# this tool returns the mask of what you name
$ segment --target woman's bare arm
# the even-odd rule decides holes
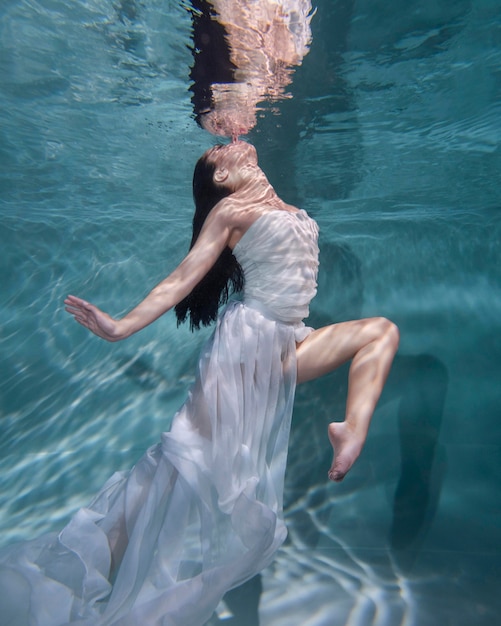
[[[233,230],[230,211],[224,205],[214,209],[208,217],[194,246],[186,257],[173,272],[152,289],[142,302],[121,319],[115,319],[92,304],[75,296],[69,295],[65,301],[65,308],[78,322],[103,339],[114,342],[127,338],[153,322],[187,296],[213,266],[230,240]]]

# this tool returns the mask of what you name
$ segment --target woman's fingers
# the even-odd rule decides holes
[[[73,295],[69,295],[64,301],[64,304],[71,308],[91,310],[92,309],[92,305],[86,301]]]
[[[73,315],[79,314],[83,316],[91,315],[95,314],[96,308],[95,306],[86,301],[76,297],[77,296],[68,296],[64,301],[66,311]]]
[[[109,341],[117,341],[116,330],[116,321],[97,307],[86,301],[70,294],[64,301],[66,311],[73,316],[76,322],[85,327],[98,336]]]
[[[94,331],[95,307],[86,301],[70,294],[64,301],[66,311],[73,316],[78,323]]]

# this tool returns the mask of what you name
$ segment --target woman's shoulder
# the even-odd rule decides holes
[[[235,193],[222,199],[212,210],[211,220],[217,220],[221,228],[227,228],[230,234],[228,245],[232,250],[249,228],[262,217],[267,214],[272,214],[289,213],[300,214],[304,212],[292,205],[286,203],[276,196],[272,198],[264,198],[257,202],[250,202],[242,198],[237,198]]]
[[[218,221],[231,229],[241,229],[245,230],[252,224],[262,211],[259,207],[252,205],[247,205],[241,201],[228,196],[220,201],[211,212],[213,219],[217,219]]]

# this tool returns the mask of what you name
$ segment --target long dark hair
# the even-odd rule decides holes
[[[199,329],[201,324],[205,326],[216,320],[219,307],[226,302],[231,294],[242,290],[244,285],[244,277],[242,269],[230,248],[226,247],[214,265],[188,296],[175,306],[175,311],[179,325],[185,321],[188,315],[190,322],[190,330]],[[193,193],[195,205],[195,213],[193,219],[193,232],[190,249],[194,246],[207,216],[215,205],[226,196],[230,195],[231,191],[214,183],[215,163],[208,158],[207,153],[198,160],[194,171],[193,182]]]

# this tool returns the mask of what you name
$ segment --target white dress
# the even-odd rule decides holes
[[[160,443],[150,448],[130,472],[118,472],[111,477],[88,507],[80,509],[62,531],[7,548],[0,555],[0,615],[8,626],[61,626],[68,623],[84,626],[201,626],[207,620],[226,591],[246,581],[268,565],[287,534],[282,515],[283,484],[296,377],[296,341],[303,340],[311,330],[302,323],[315,292],[318,261],[317,225],[306,213],[271,210],[254,222],[233,250],[245,274],[245,299],[231,302],[220,317],[213,334],[201,353],[197,378],[185,404],[174,417],[171,431],[162,434]]]

